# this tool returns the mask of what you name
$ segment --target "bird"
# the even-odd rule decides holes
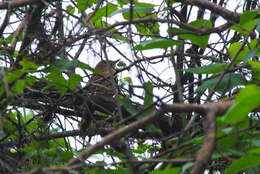
[[[116,70],[116,63],[120,60],[111,61],[113,60],[101,60],[95,67],[93,71],[93,73],[90,77],[88,83],[83,89],[84,93],[94,95],[101,95],[107,97],[112,97],[115,95],[116,91],[116,85],[115,87],[116,81],[116,74],[115,76]],[[91,123],[91,117],[86,115],[86,116],[82,118],[79,124],[80,131],[83,133],[87,130]],[[94,112],[94,110],[92,114],[93,116]]]
[[[112,61],[110,60],[101,60],[95,67],[93,72],[95,73],[90,77],[90,78],[87,86],[83,88],[83,91],[86,91],[87,93],[96,94],[102,94],[107,96],[112,95],[114,95],[115,91],[114,90],[114,85],[116,81],[116,75],[115,77],[116,69],[116,64],[119,60]]]

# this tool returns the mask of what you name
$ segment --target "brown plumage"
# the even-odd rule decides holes
[[[96,65],[95,70],[96,71],[101,71],[97,73],[99,74],[94,74],[91,76],[89,80],[89,84],[83,89],[86,93],[95,94],[100,94],[108,96],[110,95],[114,95],[115,93],[114,88],[115,90],[115,84],[116,80],[115,75],[116,70],[115,66],[118,61],[102,60]]]
[[[83,88],[84,93],[94,95],[100,95],[108,97],[113,97],[114,94],[115,96],[116,85],[115,87],[116,82],[116,78],[115,74],[116,70],[116,64],[119,60],[114,61],[106,60],[101,60],[96,66],[94,72],[97,71],[97,74],[94,74],[90,77],[89,82],[87,86]],[[81,119],[79,126],[81,131],[81,132],[85,132],[85,131],[89,126],[91,122],[91,117],[87,115]],[[94,110],[92,114],[94,114]]]

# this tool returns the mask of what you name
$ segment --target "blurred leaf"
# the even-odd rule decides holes
[[[26,72],[30,72],[31,69],[32,70],[36,70],[38,67],[34,62],[29,60],[24,59],[20,61],[19,60],[19,64],[24,68],[22,69]],[[29,71],[27,71],[28,69]]]
[[[223,121],[227,122],[225,123],[233,124],[243,120],[244,119],[249,118],[249,112],[251,111],[259,105],[260,105],[260,88],[254,85],[249,85],[245,87],[247,88],[241,89],[241,90],[236,97],[235,102],[235,103],[228,111],[223,118]]]
[[[25,78],[26,80],[26,84],[29,85],[33,85],[37,80],[37,78],[33,76],[28,76],[28,74]]]
[[[25,86],[25,80],[17,80],[13,86],[12,86],[11,90],[17,94],[22,94],[24,90]]]
[[[157,128],[154,124],[149,124],[146,129],[148,132],[153,133],[161,134],[162,133],[161,129]],[[140,118],[140,117],[139,116],[139,118]]]
[[[182,45],[182,43],[181,42],[164,39],[158,38],[156,39],[155,39],[144,41],[140,43],[133,48],[135,50],[145,50],[157,48],[161,48],[165,49],[172,46],[177,45]]]
[[[245,170],[246,169],[258,166],[260,165],[260,157],[258,156],[244,156],[239,159],[234,161],[233,161],[231,165],[224,171],[224,174],[238,174],[236,173],[241,172]]]
[[[162,170],[157,170],[149,172],[149,174],[180,174],[181,172],[181,168],[170,168]]]
[[[191,167],[195,164],[193,162],[189,162],[187,163],[182,166],[182,170],[181,173],[184,174],[185,174],[188,169],[193,168]]]
[[[59,70],[61,72],[73,73],[77,64],[78,64],[78,61],[76,60],[71,60],[73,61],[66,59],[60,59],[56,60],[54,64],[58,71]]]
[[[139,12],[146,13],[150,13],[155,9],[152,7],[134,7],[133,10],[133,12]],[[120,9],[116,11],[115,11],[110,15],[113,16],[117,14],[124,13],[129,13],[130,9],[131,8],[122,8],[124,9]]]
[[[222,138],[217,141],[217,145],[218,149],[222,151],[223,152],[229,152],[230,149],[234,150],[235,149],[238,147],[236,146],[239,140],[237,136],[226,136]]]
[[[132,19],[143,18],[148,18],[157,17],[157,15],[156,14],[152,14],[153,8],[154,10],[154,5],[149,3],[141,3],[137,1],[134,2],[133,14]],[[125,9],[121,9],[123,10],[122,14],[124,18],[124,19],[129,20],[129,8],[123,8]],[[138,24],[136,25],[135,23],[135,26],[138,26]]]
[[[152,13],[152,11],[148,12],[147,11],[148,9],[152,9],[154,6],[154,4],[138,2],[139,1],[134,1],[134,8],[138,9],[138,11],[133,12],[133,14],[132,19],[149,18],[158,18],[157,13]],[[159,34],[159,23],[155,22],[156,23],[137,23],[133,24],[136,28],[139,33],[142,34],[150,35]],[[125,20],[129,20],[130,19],[129,14],[130,13],[122,13],[123,16]]]
[[[259,154],[260,156],[260,147],[256,148],[251,148],[249,152],[249,153],[254,154]]]
[[[124,96],[119,96],[118,98],[121,103],[128,112],[133,115],[137,114],[138,110],[132,105],[132,101],[128,98]]]
[[[260,21],[256,21],[256,25],[257,25],[256,29],[258,32],[259,34],[260,32]]]
[[[250,168],[245,170],[245,173],[248,174],[259,174],[260,172],[260,166],[255,166],[257,167]]]
[[[251,139],[247,141],[249,142],[247,143],[251,143],[249,144],[255,147],[260,147],[260,139]]]
[[[253,19],[256,17],[257,13],[258,12],[252,11],[244,11],[243,14],[240,15],[240,20],[239,24],[233,25],[229,28],[234,30],[245,36],[249,34],[250,34],[251,30],[255,27],[257,19]]]
[[[215,90],[220,93],[228,92],[232,90],[235,87],[241,85],[245,85],[247,82],[243,75],[241,74],[225,74],[223,78],[217,86]],[[202,83],[202,85],[197,88],[196,91],[201,92],[207,89],[212,89],[215,85],[220,79],[220,77],[217,77],[206,81]]]
[[[133,174],[131,170],[132,169],[127,168],[123,168],[119,167],[116,169],[104,169],[98,168],[100,169],[95,169],[95,171],[94,171],[95,173],[91,172],[91,174]]]
[[[145,91],[144,104],[145,108],[147,106],[149,106],[153,104],[153,84],[150,82],[146,82],[144,85],[145,89],[144,87]]]
[[[255,48],[247,53],[247,54],[243,59],[244,61],[248,61],[249,60],[257,54],[257,53],[260,49],[260,47],[256,48]]]
[[[184,39],[189,40],[193,43],[201,47],[202,48],[206,48],[206,47],[208,43],[209,35],[200,36],[195,34],[177,34],[180,38]],[[191,22],[190,25],[199,28],[203,28],[208,29],[212,27],[212,23],[210,21],[202,19],[198,19],[198,20]],[[168,32],[172,32],[173,34],[178,33],[189,32],[193,33],[193,31],[185,30],[187,29],[181,29],[173,28],[168,31]]]
[[[235,56],[237,55],[236,60],[235,59],[235,63],[237,63],[241,61],[245,58],[249,51],[248,47],[246,46],[243,47],[242,51],[240,51],[238,55],[237,54],[237,53],[240,49],[242,47],[242,43],[238,42],[234,42],[236,43],[232,43],[229,47],[228,50],[230,54],[232,57],[233,58]]]
[[[89,65],[82,62],[78,60],[77,59],[76,66],[82,69],[86,69],[87,70],[93,71],[94,69],[89,66]]]
[[[252,70],[255,72],[260,72],[260,62],[254,61],[248,61],[247,63],[251,65],[252,66]],[[250,69],[251,69],[251,68],[250,67]]]
[[[255,18],[257,14],[257,12],[253,11],[244,11],[240,16],[240,22],[238,23],[243,24],[247,23]]]
[[[139,33],[145,35],[159,35],[160,32],[159,25],[156,21],[155,23],[138,23],[134,24],[134,25]],[[155,14],[151,14],[146,17],[147,18],[155,18],[158,16]]]
[[[59,153],[59,157],[61,162],[67,162],[73,158],[73,153],[69,151],[60,151]]]
[[[74,89],[77,88],[78,85],[82,79],[82,78],[80,75],[76,74],[72,74],[70,77],[68,82],[69,86],[70,89]]]
[[[126,65],[123,61],[119,61],[117,64],[117,66],[121,68],[125,68],[126,66]]]
[[[76,0],[79,13],[83,12],[84,11],[96,2],[96,0]]]
[[[3,77],[3,81],[7,81],[5,82],[10,83],[17,79],[19,79],[23,73],[21,70],[17,70],[9,72],[8,72],[4,78]]]
[[[113,33],[113,34],[109,36],[109,37],[119,40],[123,41],[127,41],[128,39],[121,34],[115,33]],[[112,31],[111,32],[112,34]]]
[[[95,23],[96,21],[102,19],[102,17],[106,17],[111,16],[112,13],[117,10],[117,6],[110,3],[104,7],[98,9],[96,13],[93,17],[92,19],[91,17],[91,21]]]
[[[53,72],[49,74],[45,77],[51,82],[47,85],[49,86],[53,86],[59,89],[61,93],[61,95],[64,95],[67,91],[68,90],[67,81],[59,72]]]
[[[6,44],[11,43],[13,39],[13,34],[9,34],[6,38],[0,38],[0,46]]]
[[[151,106],[153,105],[153,84],[151,82],[148,82],[144,83],[145,94],[144,95],[144,102],[143,104],[144,108],[149,108],[137,117],[139,118],[142,118],[148,115],[154,111],[155,111],[155,106]],[[149,125],[149,127],[150,131],[154,132],[158,132],[157,127],[156,129],[153,125]]]
[[[218,73],[222,71],[227,65],[228,64],[222,63],[214,63],[216,64],[211,64],[201,67],[189,68],[185,70],[187,72],[199,74],[209,74]]]
[[[125,77],[123,80],[123,81],[129,83],[127,84],[132,84],[132,78],[130,77]]]
[[[253,28],[255,26],[255,22],[253,21],[249,21],[249,22],[245,24],[242,26],[238,24],[231,26],[230,29],[234,30],[239,33],[245,36],[249,34],[250,34],[250,32]]]
[[[66,10],[68,13],[73,15],[75,13],[75,9],[72,5],[68,5],[66,8]],[[83,11],[81,8],[79,11],[82,10]],[[82,7],[84,8],[83,5]]]

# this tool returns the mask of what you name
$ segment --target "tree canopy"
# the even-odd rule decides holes
[[[260,3],[256,0],[235,1],[221,0],[169,0],[151,1],[129,0],[19,0],[19,1],[0,1],[0,173],[80,173],[91,174],[100,173],[183,174],[187,173],[194,174],[208,173],[213,174],[234,174],[238,173],[255,174],[260,173],[260,87],[260,65],[259,61],[260,49]],[[101,76],[102,72],[94,66],[101,60],[118,60],[114,74],[116,80],[105,87],[114,88],[113,96],[91,91],[89,86],[101,86],[88,79],[94,76]],[[79,130],[78,124],[82,118],[89,121],[88,128]]]

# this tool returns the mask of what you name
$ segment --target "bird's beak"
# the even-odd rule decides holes
[[[112,62],[116,63],[115,64],[119,62],[121,60],[119,59]]]
[[[119,59],[114,61],[113,60],[113,65],[115,65],[121,60]]]

